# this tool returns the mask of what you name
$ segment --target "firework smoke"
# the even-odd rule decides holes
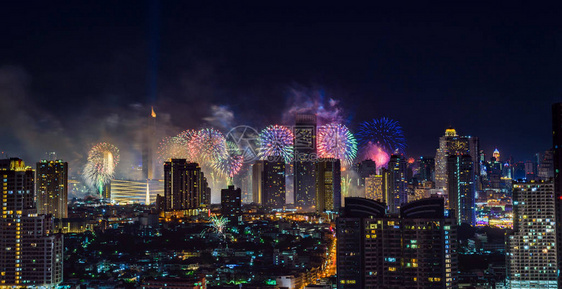
[[[369,142],[368,144],[363,147],[362,160],[370,159],[371,160],[375,161],[377,168],[386,167],[390,159],[390,155],[380,147],[376,144],[371,143]]]
[[[331,98],[327,99],[323,90],[312,90],[293,88],[291,88],[287,108],[283,114],[283,122],[287,124],[295,123],[294,122],[296,114],[313,114],[317,116],[318,125],[322,125],[330,123],[339,123],[343,122],[342,110],[339,105],[339,101]]]

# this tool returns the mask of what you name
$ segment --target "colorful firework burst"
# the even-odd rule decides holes
[[[243,164],[244,159],[242,155],[238,146],[233,142],[227,141],[227,153],[223,156],[213,162],[213,168],[221,175],[229,178],[233,178],[240,170]]]
[[[158,160],[162,163],[168,160],[173,158],[186,159],[191,159],[190,151],[189,150],[188,143],[185,138],[177,136],[175,137],[167,137],[163,139],[160,143],[157,151],[158,155]]]
[[[357,135],[361,145],[365,146],[369,143],[376,145],[389,154],[396,152],[403,153],[406,146],[405,138],[401,126],[397,121],[384,117],[379,119],[375,119],[361,123]]]
[[[345,125],[332,123],[319,127],[318,132],[317,147],[320,158],[333,158],[340,159],[345,166],[350,166],[357,155],[357,141],[353,135]]]
[[[92,188],[96,190],[101,194],[103,188],[114,176],[115,168],[119,162],[119,157],[120,157],[118,148],[106,142],[103,142],[96,145],[89,151],[88,160],[83,173],[86,183]]]
[[[226,140],[222,133],[215,129],[211,128],[205,128],[198,131],[192,135],[189,144],[191,151],[193,159],[201,164],[209,161],[211,162],[215,162],[221,159],[226,153],[227,155]]]
[[[287,163],[291,161],[293,157],[293,142],[294,138],[293,134],[289,128],[283,126],[277,125],[271,125],[262,130],[259,136],[260,150],[259,154],[261,159],[268,159],[277,158],[286,162]]]

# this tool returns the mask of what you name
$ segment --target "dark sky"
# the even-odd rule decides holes
[[[551,148],[550,104],[562,101],[562,12],[560,7],[538,7],[508,2],[502,4],[448,3],[384,6],[376,5],[359,7],[319,5],[273,6],[265,1],[255,5],[243,4],[239,1],[164,1],[159,4],[156,20],[158,34],[150,34],[150,3],[146,1],[51,1],[37,2],[13,1],[0,8],[0,38],[0,100],[13,104],[4,107],[4,113],[12,116],[2,118],[0,148],[35,157],[38,150],[62,149],[53,144],[55,137],[65,134],[65,142],[77,144],[93,142],[128,128],[126,123],[111,129],[112,122],[125,122],[141,107],[154,104],[158,113],[165,115],[173,130],[201,126],[212,105],[225,105],[235,114],[234,124],[248,124],[261,128],[268,123],[281,121],[291,89],[320,90],[328,97],[338,100],[352,129],[362,121],[384,116],[400,121],[408,142],[407,152],[412,156],[433,155],[445,128],[452,124],[460,134],[478,136],[487,155],[497,146],[504,156],[512,155],[518,160],[530,159],[532,154]],[[149,97],[149,57],[151,48],[158,50],[157,97]],[[37,133],[33,134],[15,133],[20,118]],[[88,149],[70,145],[75,157],[82,158]],[[35,143],[32,148],[20,149],[26,140]],[[41,131],[50,129],[58,131],[54,137]],[[104,128],[94,127],[97,122],[105,123]]]

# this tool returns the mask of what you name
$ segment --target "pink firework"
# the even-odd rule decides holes
[[[209,161],[213,162],[217,161],[227,154],[226,140],[222,133],[215,129],[209,128],[205,128],[198,131],[194,134],[189,142],[190,149],[192,154],[193,158],[200,163],[204,163]]]
[[[382,148],[377,145],[370,142],[365,145],[363,155],[363,159],[370,159],[374,161],[375,161],[377,168],[385,167],[389,161],[390,157],[388,153],[383,150]]]

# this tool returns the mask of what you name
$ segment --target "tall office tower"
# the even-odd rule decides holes
[[[294,172],[294,191],[295,205],[303,211],[314,211],[316,190],[315,185],[316,179],[315,175],[316,137],[316,127],[317,123],[316,116],[311,114],[297,114],[294,130],[294,151],[295,155],[293,168]]]
[[[197,209],[202,207],[207,189],[205,185],[206,179],[201,171],[201,169],[197,163],[192,163],[188,162],[184,159],[172,159],[164,163],[164,188],[165,206],[166,210],[180,210]]]
[[[539,164],[538,173],[537,175],[540,180],[549,180],[549,179],[554,177],[554,152],[552,149],[546,151],[540,156],[540,160]]]
[[[495,160],[497,162],[501,162],[500,157],[500,153],[498,149],[496,147],[492,155],[492,156]]]
[[[0,175],[1,179],[0,196],[3,201],[0,212],[0,287],[4,286],[18,288],[26,286],[43,286],[52,288],[62,281],[63,255],[63,240],[61,234],[53,234],[53,218],[49,215],[37,215],[34,199],[34,172],[30,167],[26,167],[21,159],[13,158],[11,159],[0,160]]]
[[[363,161],[357,164],[356,166],[356,170],[359,178],[357,184],[359,186],[364,186],[365,184],[365,178],[372,175],[376,175],[377,171],[376,162],[372,160],[363,160]]]
[[[389,179],[389,195],[387,199],[387,203],[390,213],[398,213],[402,204],[407,202],[407,184],[408,186],[406,175],[407,164],[404,156],[400,155],[392,155],[388,163]]]
[[[54,218],[62,219],[68,217],[68,208],[67,204],[68,194],[68,163],[60,160],[53,160],[51,161],[43,160],[36,164],[36,204],[38,214],[52,214]]]
[[[341,164],[339,159],[327,158],[320,158],[316,164],[316,210],[320,213],[328,211],[337,212],[341,206]]]
[[[558,288],[557,281],[558,276],[557,259],[555,200],[554,185],[551,181],[532,182],[515,182],[513,195],[514,229],[508,238],[506,247],[507,269],[508,281],[513,289],[518,288]]]
[[[420,168],[419,172],[421,181],[434,181],[435,179],[435,158],[431,157],[422,157],[420,161]]]
[[[147,121],[147,125],[145,128],[143,136],[142,159],[142,169],[143,179],[154,179],[154,165],[153,160],[154,148],[154,144],[156,136],[156,114],[151,106],[151,113],[148,117]]]
[[[286,203],[285,171],[285,163],[282,161],[279,162],[275,161],[264,161],[263,173],[262,182],[263,180],[262,187],[263,197],[262,199],[263,205],[275,209],[280,209],[284,207]]]
[[[386,197],[388,192],[387,187],[388,189],[388,178],[389,176],[388,171],[383,169],[380,175],[372,175],[365,178],[365,198],[375,200],[379,202],[386,203]]]
[[[229,219],[232,223],[236,222],[237,218],[241,215],[241,188],[235,189],[235,186],[228,186],[228,189],[221,189],[221,215]]]
[[[424,199],[406,204],[400,209],[400,218],[393,215],[385,215],[385,204],[373,200],[361,198],[346,198],[342,214],[337,220],[337,256],[338,288],[417,288],[457,288],[457,249],[456,222],[453,218],[445,217],[443,198]]]
[[[439,147],[437,150],[435,160],[435,181],[437,189],[442,189],[446,195],[448,194],[447,190],[449,186],[448,185],[447,167],[448,157],[452,155],[470,155],[474,167],[472,172],[476,175],[480,175],[479,139],[477,137],[465,136],[459,136],[456,131],[450,126],[446,131],[444,136],[439,138]]]
[[[552,105],[552,119],[553,147],[554,186],[555,196],[556,227],[557,231],[557,252],[558,268],[562,268],[562,226],[561,228],[562,220],[562,103],[556,103]],[[559,288],[562,288],[562,274],[560,274],[558,281]]]
[[[263,204],[263,190],[262,192],[263,185],[264,161],[262,160],[257,160],[252,166],[252,202],[258,204]]]
[[[465,223],[472,225],[475,225],[475,195],[474,178],[472,158],[468,155],[452,155],[448,157],[448,162],[447,166],[448,170],[448,176],[449,208],[454,210],[458,224]]]

